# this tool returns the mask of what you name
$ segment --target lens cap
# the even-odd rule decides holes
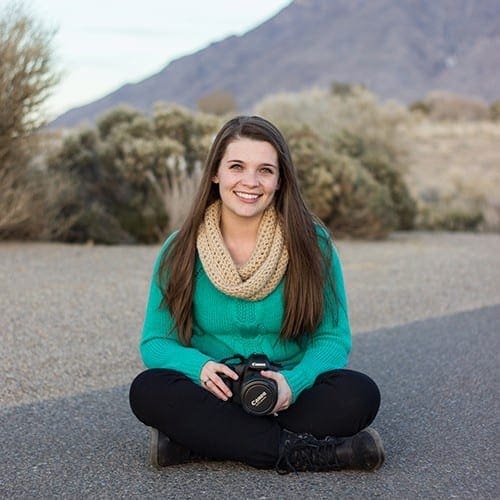
[[[248,383],[245,387],[241,398],[243,407],[248,413],[256,415],[264,415],[269,414],[276,404],[277,398],[277,384],[272,380],[255,380]]]

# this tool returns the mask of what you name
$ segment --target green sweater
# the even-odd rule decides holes
[[[195,285],[193,299],[193,330],[191,344],[188,348],[179,343],[175,332],[169,333],[172,328],[173,320],[167,309],[158,307],[163,299],[158,280],[158,272],[161,256],[175,235],[171,235],[163,245],[155,263],[140,345],[141,356],[147,368],[168,368],[182,372],[199,385],[202,366],[209,360],[219,361],[224,358],[237,354],[248,356],[253,353],[265,353],[271,360],[282,364],[282,371],[291,389],[293,402],[304,389],[311,387],[319,374],[331,370],[345,367],[351,347],[351,334],[348,316],[348,309],[340,261],[336,250],[326,232],[318,227],[318,241],[323,252],[330,252],[332,256],[330,272],[336,287],[337,302],[330,290],[325,290],[324,315],[314,334],[299,343],[295,341],[280,341],[279,336],[284,314],[284,279],[271,294],[259,301],[249,301],[229,296],[216,289],[205,272],[197,255],[195,266]]]

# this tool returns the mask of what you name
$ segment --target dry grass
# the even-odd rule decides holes
[[[40,213],[41,206],[39,198],[40,192],[36,185],[26,180],[25,170],[19,169],[13,169],[1,168],[0,173],[0,238],[19,237],[26,237],[31,238],[37,236],[37,225],[33,220],[33,214]]]
[[[169,232],[179,229],[188,215],[190,208],[198,189],[202,175],[202,169],[201,164],[197,162],[194,170],[190,176],[184,171],[179,178],[174,181],[170,190],[164,197],[164,202],[169,218]]]
[[[406,176],[410,190],[423,204],[433,198],[448,203],[468,205],[482,204],[485,221],[483,229],[500,231],[500,123],[486,122],[433,122],[426,120],[419,120],[408,129],[412,144],[409,159],[409,168]]]

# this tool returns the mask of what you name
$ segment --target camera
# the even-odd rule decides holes
[[[269,370],[278,371],[282,366],[271,362],[265,354],[252,354],[246,359],[240,355],[235,355],[221,361],[237,373],[239,377],[236,381],[223,374],[219,374],[225,384],[229,387],[233,394],[232,399],[233,402],[241,405],[246,412],[253,415],[266,415],[270,413],[276,404],[278,396],[278,389],[275,381],[264,377],[260,374],[260,370]],[[240,360],[237,364],[230,363],[231,360]]]

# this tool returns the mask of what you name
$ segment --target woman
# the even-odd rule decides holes
[[[276,468],[277,472],[353,469],[375,470],[383,464],[384,449],[376,431],[368,427],[379,409],[380,393],[374,382],[364,374],[345,369],[352,342],[342,273],[338,255],[324,226],[309,212],[301,196],[289,149],[278,128],[262,118],[241,116],[224,124],[211,146],[200,187],[184,226],[166,240],[155,265],[140,346],[142,358],[148,369],[135,379],[130,389],[130,404],[137,418],[152,428],[151,461],[157,467],[185,462],[195,456],[241,461],[258,468]],[[277,389],[276,403],[267,415],[253,415],[234,402],[240,376],[222,360],[237,354],[247,358],[255,352],[265,356],[281,367],[261,370],[261,376]]]

